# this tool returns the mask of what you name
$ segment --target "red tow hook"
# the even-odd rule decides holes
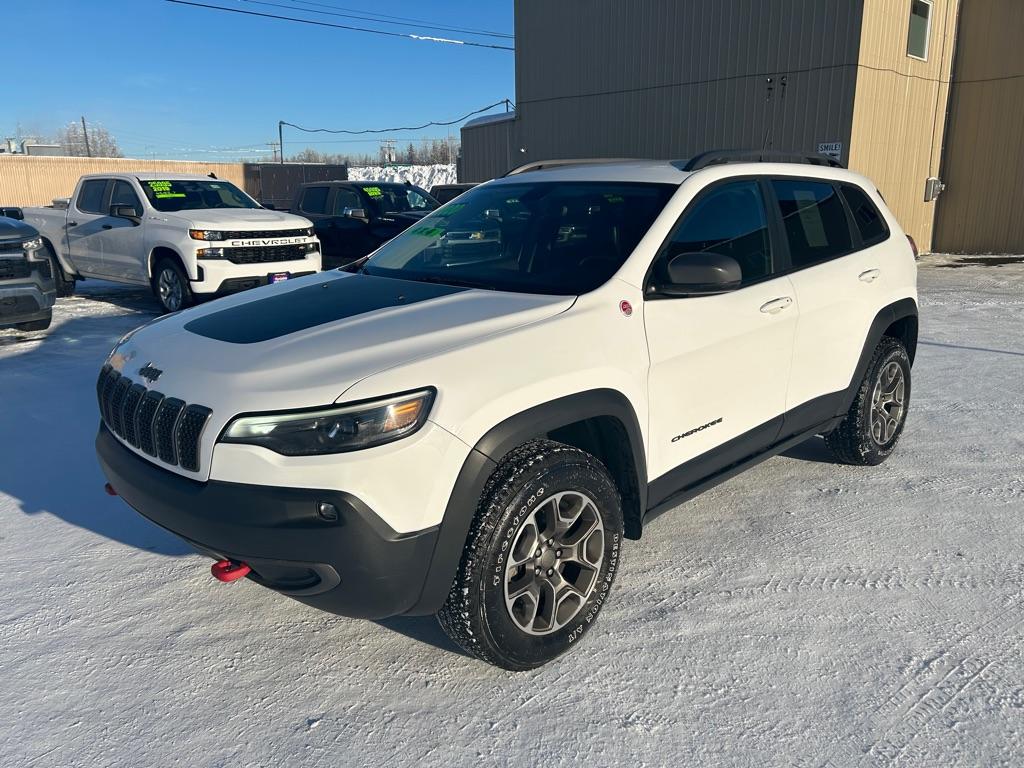
[[[250,573],[251,569],[247,564],[228,560],[219,560],[211,566],[211,573],[213,577],[222,582],[229,583],[244,577]]]

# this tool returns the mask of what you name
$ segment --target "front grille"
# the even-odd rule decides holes
[[[0,280],[17,279],[30,277],[31,269],[27,259],[23,257],[17,258],[0,258]]]
[[[193,472],[199,471],[200,442],[203,431],[213,411],[202,405],[189,405],[177,398],[165,397],[162,393],[150,390],[115,371],[110,365],[104,365],[96,384],[101,417],[108,428],[132,446],[171,465],[176,465]]]
[[[304,237],[309,236],[310,231],[307,227],[303,229],[280,230],[268,231],[221,231],[223,240],[248,239],[263,239],[297,237]]]
[[[295,244],[291,245],[224,248],[225,257],[234,264],[249,264],[299,260],[304,259],[309,253],[306,244]]]

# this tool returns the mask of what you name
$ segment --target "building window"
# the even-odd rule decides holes
[[[928,57],[928,49],[930,34],[930,26],[932,10],[932,0],[911,0],[911,5],[907,47],[907,55],[911,57],[926,61]]]

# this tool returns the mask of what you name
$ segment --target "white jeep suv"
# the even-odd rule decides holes
[[[625,538],[638,538],[650,519],[763,459],[820,433],[842,462],[877,465],[893,452],[906,420],[917,335],[916,266],[911,244],[869,180],[819,159],[709,152],[688,161],[577,162],[530,169],[476,187],[436,211],[346,272],[332,271],[258,289],[157,320],[121,339],[104,365],[97,384],[102,421],[96,447],[112,493],[217,560],[213,574],[224,581],[244,577],[309,604],[349,617],[437,614],[447,633],[469,653],[510,670],[538,667],[580,641],[608,599]]]

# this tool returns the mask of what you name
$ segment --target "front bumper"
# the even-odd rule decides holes
[[[46,290],[36,282],[28,282],[15,284],[0,284],[0,325],[28,322],[44,319],[50,315],[56,299],[55,291],[50,283],[50,290]]]
[[[253,569],[248,578],[319,609],[346,616],[375,619],[406,613],[418,603],[429,571],[438,536],[438,528],[398,535],[359,499],[342,491],[288,488],[217,481],[197,482],[160,468],[125,448],[102,423],[95,443],[102,471],[120,496],[139,513],[214,558],[244,562]],[[334,505],[338,519],[326,520],[317,512],[321,502]]]

